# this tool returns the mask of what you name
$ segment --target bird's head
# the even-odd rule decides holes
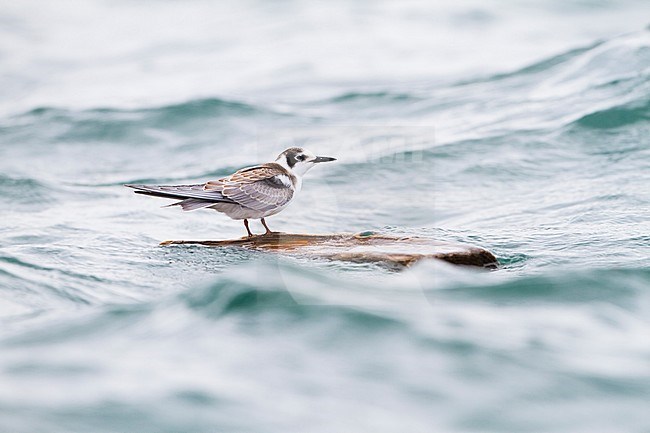
[[[277,157],[276,162],[289,170],[297,176],[302,176],[317,163],[335,161],[337,158],[329,157],[317,156],[305,149],[297,147],[294,147],[287,149]]]

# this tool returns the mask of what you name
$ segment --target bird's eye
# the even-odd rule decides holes
[[[304,161],[305,159],[305,155],[301,155],[303,154],[296,156],[296,160],[300,161]]]

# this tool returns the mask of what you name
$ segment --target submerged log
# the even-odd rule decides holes
[[[356,234],[334,234],[324,235],[292,234],[275,232],[267,235],[260,235],[231,240],[205,241],[179,240],[171,240],[160,243],[161,246],[178,245],[200,245],[208,247],[241,247],[258,250],[280,251],[286,254],[299,254],[303,256],[361,263],[377,263],[395,267],[407,267],[423,259],[437,259],[458,265],[474,266],[493,269],[499,265],[495,256],[487,250],[473,246],[442,242],[420,237],[399,237],[379,234],[372,232],[364,232]]]

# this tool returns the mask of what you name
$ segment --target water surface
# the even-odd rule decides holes
[[[0,158],[0,430],[14,432],[285,432],[289,431],[418,432],[540,432],[649,432],[650,298],[650,34],[646,1],[492,2],[335,2],[314,7],[295,2],[244,2],[234,6],[205,1],[145,3],[129,1],[13,2],[0,11]],[[214,179],[243,166],[266,161],[293,144],[340,159],[309,172],[298,200],[268,223],[276,230],[313,233],[375,231],[475,244],[495,252],[503,266],[493,273],[426,262],[399,274],[377,266],[280,257],[236,249],[156,246],[164,239],[216,239],[242,236],[242,224],[205,210],[187,214],[160,207],[168,201],[133,195],[123,183],[184,183]]]

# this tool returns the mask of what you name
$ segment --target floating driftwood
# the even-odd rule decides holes
[[[305,256],[360,263],[377,263],[397,267],[407,267],[422,259],[438,259],[457,265],[476,266],[486,268],[495,268],[499,265],[496,256],[484,249],[467,245],[447,243],[419,237],[399,237],[379,234],[372,232],[364,232],[356,234],[340,234],[318,235],[279,233],[275,232],[270,234],[230,240],[211,241],[173,240],[162,242],[162,246],[175,245],[200,245],[208,247],[231,247],[235,246],[266,251],[279,251],[289,254],[299,254]]]

